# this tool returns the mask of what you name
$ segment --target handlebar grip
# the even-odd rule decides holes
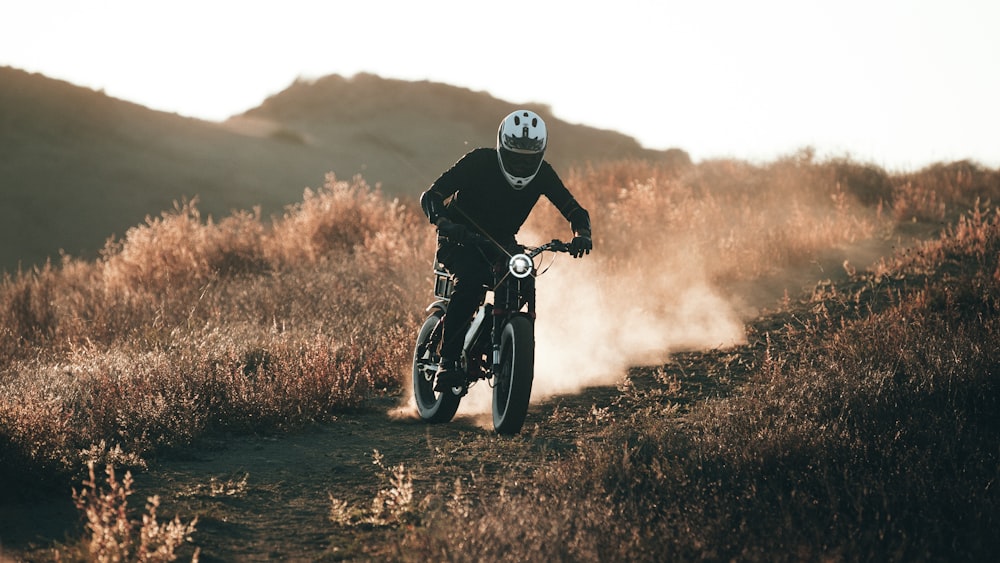
[[[570,244],[557,239],[553,239],[550,244],[550,248],[555,251],[560,252],[569,252],[570,248]]]

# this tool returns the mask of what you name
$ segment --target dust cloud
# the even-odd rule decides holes
[[[732,305],[706,282],[698,264],[694,263],[664,267],[662,263],[650,263],[645,271],[617,271],[598,262],[585,259],[560,264],[538,280],[539,313],[536,323],[536,366],[532,400],[540,400],[553,395],[577,393],[586,387],[617,384],[630,366],[665,363],[672,351],[726,347],[745,342],[744,327]]]
[[[668,361],[670,352],[719,348],[745,343],[744,327],[733,301],[708,283],[701,257],[685,253],[685,244],[669,253],[652,256],[641,264],[616,267],[597,253],[575,260],[564,254],[549,255],[540,262],[541,275],[537,279],[538,316],[536,322],[535,376],[532,395],[533,403],[552,396],[578,393],[587,387],[613,385],[622,381],[628,368],[637,365],[654,365]],[[458,415],[477,417],[491,412],[491,390],[485,382],[479,382],[462,402]],[[529,234],[524,240],[534,240]]]

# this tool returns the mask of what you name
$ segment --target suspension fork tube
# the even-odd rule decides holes
[[[511,299],[512,285],[509,280],[503,281],[494,293],[495,304],[493,312],[493,322],[492,343],[493,357],[492,361],[494,374],[498,374],[500,369],[501,355],[501,348],[504,325],[510,313],[509,309],[512,305]]]
[[[502,336],[506,314],[498,314],[498,310],[494,309],[492,339],[492,358],[493,374],[499,373],[501,357],[501,348]]]
[[[523,287],[521,291],[525,302],[527,306],[527,311],[532,318],[534,319],[536,303],[536,285],[534,276],[529,276],[520,282]]]

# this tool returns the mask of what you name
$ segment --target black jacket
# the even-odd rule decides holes
[[[533,180],[520,191],[511,187],[501,169],[496,149],[480,148],[470,152],[439,177],[421,197],[421,207],[433,224],[441,216],[465,225],[475,232],[488,235],[498,241],[512,241],[541,196],[548,198],[570,223],[574,232],[590,231],[589,213],[580,205],[564,185],[552,167],[545,160]]]

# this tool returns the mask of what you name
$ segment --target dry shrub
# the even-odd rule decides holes
[[[900,221],[940,221],[944,219],[947,211],[947,206],[943,197],[937,190],[937,186],[931,185],[925,183],[908,181],[899,183],[894,187],[892,195],[892,211],[896,219]]]
[[[33,480],[26,477],[26,467],[42,475],[64,472],[74,467],[77,462],[75,449],[79,446],[77,422],[72,415],[71,398],[74,391],[58,374],[38,373],[30,382],[10,375],[0,380],[0,396],[5,397],[0,403],[0,449],[0,478],[15,490]]]
[[[221,430],[267,432],[325,418],[335,412],[356,408],[372,395],[397,388],[409,355],[416,310],[413,305],[425,288],[433,237],[418,215],[396,201],[388,201],[360,180],[341,182],[330,176],[328,183],[271,225],[263,224],[258,213],[238,212],[220,221],[203,220],[193,200],[130,230],[121,242],[109,242],[101,258],[93,263],[66,258],[61,267],[52,265],[7,278],[0,289],[0,324],[2,331],[0,389],[5,399],[0,408],[0,474],[6,477],[33,474],[35,482],[75,474],[101,451],[117,450],[136,465],[156,452],[186,446],[206,432]]]
[[[197,199],[176,205],[173,213],[164,213],[158,218],[147,217],[146,224],[131,228],[121,242],[109,242],[103,251],[102,264],[106,289],[110,292],[133,292],[139,290],[155,294],[179,289],[195,290],[215,277],[242,274],[261,274],[270,268],[263,256],[264,227],[260,221],[259,210],[252,213],[238,212],[216,224],[210,218],[204,223],[196,205]]]
[[[387,466],[381,452],[373,450],[373,463],[378,469],[382,485],[373,498],[370,508],[352,507],[348,502],[329,495],[331,505],[330,518],[332,522],[341,526],[353,526],[362,525],[387,527],[406,523],[414,520],[413,491],[413,478],[402,463],[392,467]]]
[[[846,192],[853,195],[862,205],[869,206],[883,205],[893,201],[894,185],[891,177],[886,171],[876,165],[859,163],[846,158],[836,158],[823,165]]]
[[[313,263],[333,255],[351,255],[364,246],[368,240],[388,230],[399,245],[414,241],[412,230],[416,223],[412,215],[397,200],[387,201],[378,189],[372,189],[358,176],[350,183],[337,181],[333,174],[328,174],[324,189],[317,192],[309,189],[305,190],[302,203],[289,207],[282,219],[276,223],[268,250],[273,260],[285,263]]]
[[[44,343],[53,336],[57,323],[57,315],[52,304],[62,285],[62,277],[58,269],[48,262],[45,266],[20,274],[15,279],[6,274],[3,283],[3,290],[0,294],[0,309],[3,315],[0,327],[0,358],[9,358],[14,356],[18,351]]]
[[[127,472],[122,480],[118,481],[113,466],[106,467],[107,483],[106,491],[96,480],[93,462],[89,466],[89,478],[83,482],[84,488],[79,491],[73,490],[73,501],[85,517],[88,540],[86,540],[85,553],[79,553],[79,560],[106,562],[126,562],[130,561],[153,562],[175,561],[178,557],[178,550],[191,540],[191,534],[195,532],[197,517],[186,525],[177,517],[166,523],[161,523],[157,518],[157,510],[160,501],[157,495],[148,499],[145,513],[140,520],[136,520],[129,514],[128,497],[133,494],[131,473]],[[194,550],[192,561],[198,561],[198,550]],[[76,560],[75,554],[67,553],[68,558]]]
[[[1000,195],[1000,171],[987,169],[971,161],[958,161],[946,164],[941,163],[930,166],[918,172],[900,175],[895,178],[891,203],[896,219],[903,221],[931,221],[954,220],[956,215],[972,207],[978,201],[989,201]]]

